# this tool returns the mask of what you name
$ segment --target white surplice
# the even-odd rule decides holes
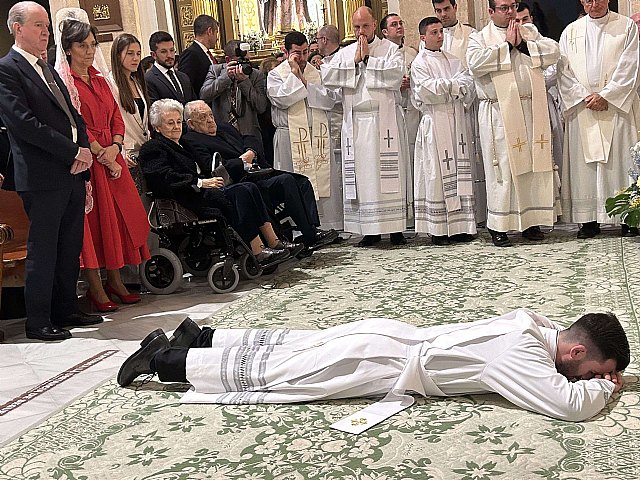
[[[407,134],[407,140],[409,156],[409,162],[407,170],[406,183],[407,207],[407,227],[414,227],[414,183],[413,179],[414,165],[414,155],[416,138],[420,121],[420,113],[416,108],[411,100],[411,88],[401,91],[402,99],[402,106],[404,117],[405,127]],[[405,61],[406,75],[410,76],[412,62],[415,60],[417,53],[415,49],[409,46],[404,45],[401,49]]]
[[[538,172],[533,171],[513,176],[509,159],[509,151],[513,148],[537,148],[533,133],[533,120],[531,80],[530,72],[532,68],[543,69],[557,62],[559,57],[559,46],[554,40],[541,36],[533,26],[527,26],[535,34],[535,38],[526,42],[531,56],[526,55],[515,48],[510,50],[506,38],[506,30],[495,26],[491,21],[483,30],[471,35],[467,52],[467,63],[476,83],[476,90],[480,102],[478,116],[480,128],[480,139],[486,180],[487,198],[487,227],[496,231],[505,232],[511,230],[522,231],[532,226],[545,225],[552,226],[555,220],[553,185],[553,170]],[[527,139],[521,139],[521,145],[512,145],[507,141],[504,123],[491,74],[498,72],[514,72],[518,91],[512,89],[513,94],[519,95],[527,131]],[[494,45],[487,45],[482,32],[493,28],[505,41]]]
[[[632,166],[629,150],[638,140],[637,116],[640,112],[637,90],[640,58],[637,27],[630,18],[610,12],[602,18],[592,19],[588,15],[567,26],[561,37],[560,44],[562,55],[558,67],[558,84],[561,97],[566,109],[565,116],[566,124],[563,169],[562,207],[565,221],[579,223],[594,221],[601,223],[616,223],[606,213],[604,206],[606,199],[629,185],[628,169]],[[578,116],[585,108],[584,98],[593,93],[599,93],[607,102],[613,131],[609,150],[604,153],[606,157],[586,162],[583,140],[599,141],[598,135],[586,134],[580,127]],[[587,84],[580,83],[576,74],[576,62],[586,62]],[[585,58],[579,59],[576,47],[576,42],[584,42]],[[583,38],[575,38],[575,31],[585,31]],[[616,56],[615,60],[605,61],[605,56]],[[625,31],[612,36],[609,30]]]
[[[291,141],[288,123],[288,108],[301,101],[305,101],[307,106],[307,117],[309,121],[309,130],[312,139],[315,134],[312,130],[312,108],[325,111],[327,115],[341,99],[339,90],[326,88],[321,85],[310,83],[305,86],[298,77],[291,73],[284,79],[273,69],[267,76],[267,94],[271,102],[272,123],[277,128],[274,137],[274,167],[281,170],[293,172],[294,168],[291,147]],[[329,197],[320,197],[317,201],[318,212],[322,229],[342,228],[342,199],[341,176],[337,171],[340,167],[333,154],[333,148],[330,148],[330,174]],[[307,63],[305,70],[316,68]]]
[[[344,200],[344,230],[350,232],[365,235],[400,232],[406,229],[406,183],[409,154],[401,104],[400,85],[405,71],[404,58],[396,44],[376,37],[369,45],[369,57],[367,65],[363,62],[356,66],[354,60],[357,44],[350,45],[338,51],[329,62],[321,65],[322,81],[328,88],[341,88],[343,99],[342,157]],[[391,156],[390,168],[381,169],[383,155],[381,145],[388,126],[398,131],[397,135],[387,135],[387,146],[396,144],[397,161]],[[381,114],[382,103],[392,106],[385,114]]]
[[[413,63],[411,74],[414,101],[422,116],[416,142],[414,171],[416,232],[440,236],[448,236],[465,233],[477,234],[472,194],[462,195],[457,191],[459,199],[455,209],[445,202],[447,190],[451,191],[460,179],[468,183],[468,193],[472,193],[471,163],[468,146],[472,131],[465,112],[465,104],[470,105],[475,97],[474,81],[457,57],[442,52],[423,49]],[[462,144],[457,143],[461,136]]]
[[[182,403],[251,404],[307,402],[315,400],[379,396],[383,395],[407,398],[412,392],[423,395],[448,396],[496,392],[518,407],[568,421],[581,421],[593,416],[603,409],[615,386],[605,378],[571,382],[555,368],[558,327],[546,318],[528,310],[519,309],[498,317],[474,322],[419,328],[396,320],[376,318],[344,324],[323,330],[307,330],[217,329],[213,335],[211,348],[191,348],[187,354],[186,375],[193,388],[182,397]],[[391,415],[384,412],[385,400],[373,405],[383,412],[382,419]],[[412,405],[411,399],[399,409]]]

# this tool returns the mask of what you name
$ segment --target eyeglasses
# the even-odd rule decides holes
[[[518,3],[513,3],[515,4],[507,5],[497,6],[493,9],[502,13],[506,13],[511,10],[515,11],[519,8],[520,4]]]
[[[595,3],[609,3],[609,0],[583,0],[583,3],[586,5],[591,5]]]

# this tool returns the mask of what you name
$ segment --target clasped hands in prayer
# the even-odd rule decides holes
[[[368,41],[367,37],[364,35],[359,35],[357,42],[358,44],[354,60],[356,65],[363,61],[367,57],[369,56],[369,52]]]
[[[520,25],[514,20],[510,20],[506,33],[506,40],[511,46],[515,47],[519,46],[522,41],[520,30]]]
[[[584,100],[586,108],[596,111],[608,111],[608,101],[598,94],[594,93],[587,96]]]

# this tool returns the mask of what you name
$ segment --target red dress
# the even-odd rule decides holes
[[[85,216],[83,245],[81,255],[81,267],[93,269],[103,267],[109,270],[115,270],[127,265],[136,265],[149,258],[149,251],[146,243],[150,229],[145,210],[123,157],[119,154],[116,159],[122,168],[121,178],[113,179],[110,175],[108,169],[97,161],[95,155],[90,169],[93,192],[93,210]],[[90,67],[88,72],[91,78],[91,85],[87,84],[75,72],[71,71],[81,102],[81,114],[86,124],[89,142],[97,141],[103,146],[112,145],[114,135],[125,135],[125,127],[118,106],[106,81],[95,68]]]

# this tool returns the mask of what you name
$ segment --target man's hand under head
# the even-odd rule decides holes
[[[602,375],[597,375],[593,377],[608,380],[614,383],[614,393],[620,391],[624,383],[623,377],[620,372],[612,372]]]
[[[606,100],[598,94],[594,93],[587,96],[584,100],[586,104],[586,108],[596,111],[604,111],[608,110],[608,101]]]
[[[224,187],[224,179],[221,177],[211,177],[213,178],[203,179],[202,182],[201,188],[220,188]]]

